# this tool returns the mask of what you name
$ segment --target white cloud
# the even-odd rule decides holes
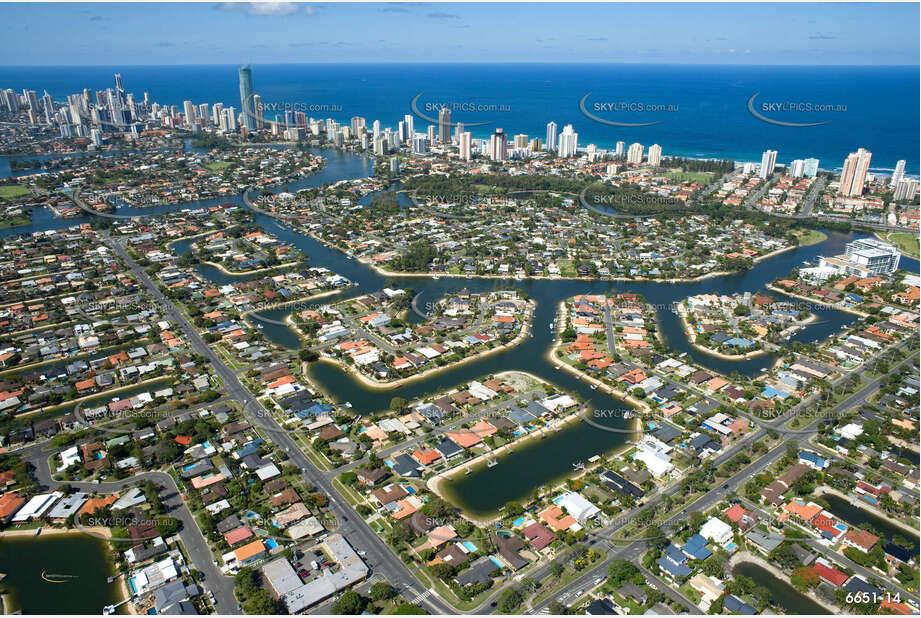
[[[249,15],[258,16],[281,16],[290,15],[298,12],[299,8],[299,4],[292,2],[225,2],[220,5],[222,10],[243,12]],[[306,6],[303,12],[311,16],[314,12],[312,7]]]

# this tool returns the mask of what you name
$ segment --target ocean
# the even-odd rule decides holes
[[[347,122],[355,115],[395,128],[418,94],[416,109],[424,116],[435,118],[439,104],[452,106],[452,122],[463,121],[475,137],[485,138],[498,126],[510,135],[523,134],[544,139],[547,123],[572,124],[582,147],[592,142],[600,148],[613,148],[617,141],[661,144],[664,155],[760,161],[764,149],[778,150],[777,163],[789,164],[793,159],[815,157],[823,169],[838,170],[847,154],[862,146],[873,153],[871,172],[890,173],[898,159],[907,159],[906,173],[917,176],[919,169],[918,67],[811,67],[714,65],[498,64],[371,64],[253,65],[254,88],[268,108],[301,110],[310,116]],[[190,66],[0,67],[0,88],[48,90],[57,101],[76,92],[114,87],[113,73],[121,72],[126,89],[140,100],[146,90],[157,103],[181,106],[184,100],[240,106],[236,65]],[[807,127],[781,126],[755,117],[747,105],[756,93],[751,107],[763,117],[790,123],[825,123]],[[648,126],[615,126],[589,118],[579,107],[584,96],[586,111],[602,120]],[[423,132],[429,123],[417,116],[414,122],[416,132]]]

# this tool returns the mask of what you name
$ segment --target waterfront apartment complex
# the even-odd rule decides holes
[[[820,267],[829,268],[841,274],[856,275],[867,277],[874,275],[889,274],[894,273],[898,268],[901,256],[898,247],[875,238],[865,238],[850,242],[846,246],[846,254],[833,257],[820,257]]]

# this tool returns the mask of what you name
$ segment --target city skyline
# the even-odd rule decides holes
[[[580,12],[558,4],[531,4],[525,12],[516,4],[405,3],[332,5],[289,3],[184,3],[182,21],[162,22],[170,8],[160,4],[40,4],[8,3],[0,8],[6,22],[30,24],[40,18],[45,38],[40,46],[31,45],[36,34],[28,26],[8,32],[4,66],[99,66],[110,64],[114,53],[122,66],[219,64],[276,63],[377,63],[462,62],[782,65],[837,66],[860,65],[917,65],[919,5],[898,3],[859,4],[855,3],[786,5],[784,10],[764,10],[766,4],[589,4]],[[545,27],[565,20],[568,25],[565,36]],[[512,22],[518,26],[513,32],[506,27]],[[605,23],[619,24],[613,31]]]

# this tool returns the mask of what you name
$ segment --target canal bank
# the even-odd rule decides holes
[[[377,380],[360,372],[357,368],[321,350],[320,361],[332,364],[358,381],[364,386],[370,389],[381,390],[393,390],[409,384],[427,379],[438,373],[452,370],[462,365],[475,362],[484,357],[504,351],[519,345],[530,334],[532,325],[529,319],[533,312],[533,306],[529,306],[522,320],[522,326],[518,334],[512,339],[504,343],[480,351],[456,361],[443,366],[436,366],[416,374],[395,380],[387,381]],[[289,316],[284,321],[303,337],[301,331]]]
[[[561,419],[548,428],[535,428],[529,435],[498,451],[481,455],[474,460],[430,479],[428,486],[437,494],[460,509],[465,517],[478,523],[495,521],[500,515],[500,509],[507,503],[529,500],[547,492],[560,483],[580,473],[580,466],[593,457],[610,455],[631,447],[628,440],[638,429],[638,419],[599,419],[610,424],[613,431],[605,431],[584,419],[584,410]],[[488,459],[495,461],[494,466],[488,463]],[[634,427],[631,432],[628,423]]]
[[[782,571],[759,556],[746,551],[742,551],[733,555],[730,561],[733,576],[743,576],[748,577],[754,581],[756,585],[766,587],[771,593],[770,602],[784,610],[787,614],[811,615],[838,614],[840,609],[820,599],[811,591],[807,595],[800,592],[789,583],[789,579]]]
[[[472,293],[512,288],[521,290],[536,302],[533,321],[538,325],[552,322],[558,303],[577,294],[611,294],[626,292],[641,294],[656,310],[662,338],[676,355],[686,354],[690,360],[720,373],[753,376],[777,362],[771,353],[743,361],[719,359],[698,351],[689,343],[671,306],[678,300],[703,293],[725,294],[740,291],[758,292],[778,276],[800,266],[804,261],[815,262],[818,256],[843,254],[845,244],[858,236],[852,233],[828,232],[828,238],[820,244],[792,249],[755,263],[750,270],[685,282],[530,279],[475,279],[411,277],[396,273],[387,278],[364,264],[262,213],[254,214],[256,223],[305,254],[312,265],[326,267],[356,283],[356,287],[342,292],[342,299],[392,286],[413,287],[423,301],[433,302],[466,286]],[[312,363],[308,369],[308,380],[338,403],[350,401],[353,411],[364,414],[388,409],[390,397],[398,396],[411,400],[512,368],[526,371],[589,403],[595,409],[623,408],[623,403],[600,388],[592,389],[590,384],[548,362],[546,351],[553,345],[554,333],[539,327],[519,345],[391,389],[385,394],[364,384],[340,368],[326,363]],[[583,422],[570,424],[551,438],[534,441],[539,447],[523,449],[481,475],[472,473],[452,484],[458,495],[494,494],[478,507],[485,508],[521,497],[522,489],[548,483],[572,473],[572,464],[595,454],[610,452],[622,444],[629,433],[625,424],[615,428],[622,433],[608,432]],[[328,185],[345,179],[371,176],[374,159],[337,150],[317,150],[327,158],[327,165],[315,175],[290,184],[289,190]],[[852,324],[858,317],[830,308],[817,320],[790,339],[803,342],[819,341]],[[265,323],[263,333],[272,342],[292,350],[300,349],[300,339],[285,322],[290,310],[280,309],[260,314],[279,323]],[[119,206],[118,214],[145,217],[227,203],[244,206],[241,195],[147,209]],[[17,233],[66,228],[92,219],[88,217],[67,220],[55,219],[42,207],[32,225],[17,228]],[[225,275],[211,266],[205,270],[215,283]],[[481,485],[466,486],[474,476]]]
[[[828,487],[821,487],[816,490],[821,501],[827,503],[827,510],[853,527],[863,528],[866,524],[876,534],[887,541],[891,541],[899,537],[903,537],[908,544],[899,544],[910,550],[914,556],[918,557],[921,552],[921,538],[917,535],[917,530],[902,522],[887,517],[884,513],[867,503],[862,503],[855,498],[847,496],[836,490]]]

